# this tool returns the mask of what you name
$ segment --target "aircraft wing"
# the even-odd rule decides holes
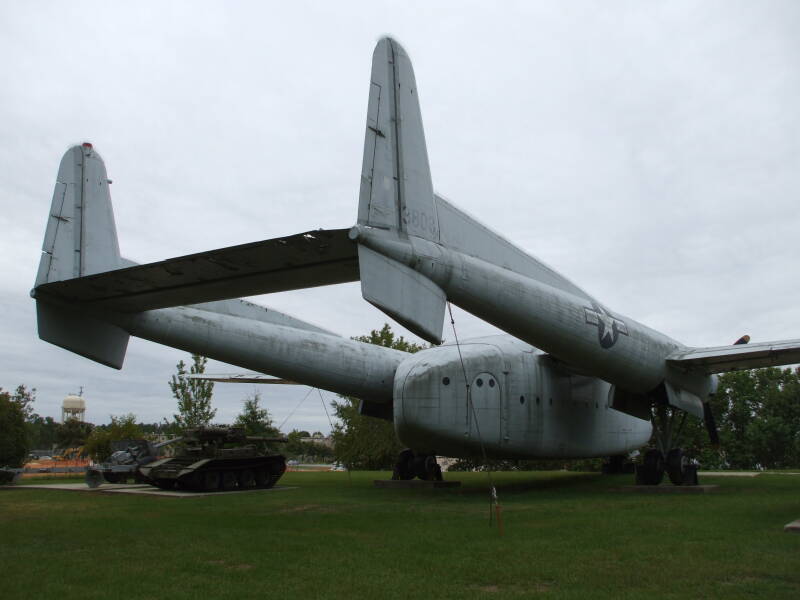
[[[742,344],[737,345],[679,350],[667,357],[668,364],[675,367],[690,370],[699,370],[709,374],[729,371],[800,363],[800,339],[779,341]]]
[[[123,312],[135,312],[326,285],[355,281],[359,279],[357,246],[348,239],[348,229],[308,231],[304,233],[209,251],[40,285],[35,290],[35,297]]]

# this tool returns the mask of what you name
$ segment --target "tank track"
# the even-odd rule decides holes
[[[286,470],[285,456],[278,455],[246,460],[214,460],[192,472],[182,476],[164,477],[169,472],[175,473],[188,467],[198,459],[187,457],[177,457],[160,466],[157,472],[151,474],[149,483],[166,490],[179,489],[183,491],[198,492],[243,491],[254,489],[267,489],[274,486]]]

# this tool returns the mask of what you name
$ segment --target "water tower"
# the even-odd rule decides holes
[[[84,399],[78,395],[70,394],[65,397],[62,403],[62,423],[66,422],[69,419],[76,419],[81,422],[85,421],[86,404]]]

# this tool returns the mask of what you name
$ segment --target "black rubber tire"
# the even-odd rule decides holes
[[[685,481],[686,468],[688,461],[681,448],[673,448],[668,452],[665,464],[666,472],[672,484],[678,486],[683,485]]]
[[[643,463],[637,472],[637,481],[645,485],[658,485],[662,482],[664,474],[664,459],[662,453],[658,450],[652,449],[645,452]]]
[[[400,454],[393,473],[392,479],[397,480],[412,480],[416,475],[414,467],[414,453],[409,449],[404,449]]]
[[[105,480],[101,472],[97,470],[87,470],[86,477],[86,482],[88,487],[93,489],[97,488],[105,482]]]

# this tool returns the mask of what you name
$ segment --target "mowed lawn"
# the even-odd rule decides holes
[[[800,534],[783,533],[783,525],[800,517],[800,475],[763,475],[753,478],[705,478],[704,482],[721,485],[711,494],[647,495],[620,492],[613,489],[630,482],[631,477],[567,473],[495,473],[502,506],[505,536],[489,525],[486,473],[449,474],[465,483],[461,490],[389,490],[372,488],[372,479],[389,477],[387,473],[287,473],[279,484],[293,489],[196,498],[176,498],[26,489],[0,489],[0,597],[5,598],[126,598],[210,599],[221,598],[523,598],[800,598]]]

